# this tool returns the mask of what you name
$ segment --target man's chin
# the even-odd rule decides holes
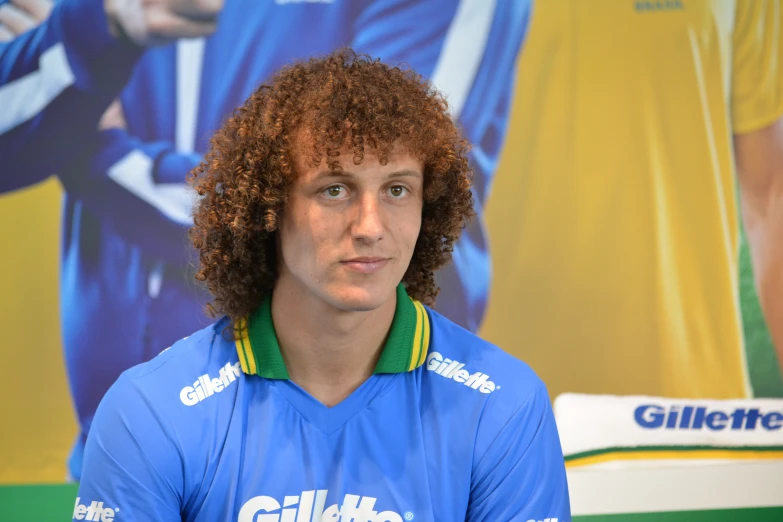
[[[395,295],[396,287],[390,289],[386,288],[379,288],[380,285],[365,286],[345,285],[331,293],[333,304],[342,310],[353,312],[364,312],[376,310],[382,306]]]

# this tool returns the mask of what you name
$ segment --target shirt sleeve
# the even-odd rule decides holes
[[[535,391],[519,408],[508,416],[509,408],[501,402],[487,405],[478,433],[476,446],[477,458],[474,465],[467,522],[501,522],[539,520],[566,522],[571,520],[569,496],[563,455],[551,405],[544,385],[540,381]]]
[[[737,1],[735,24],[733,38],[733,69],[731,95],[733,127],[735,133],[740,134],[755,131],[772,124],[783,115],[783,38],[781,34],[783,21],[783,7],[780,0]]]
[[[3,164],[3,174],[0,178],[0,192],[29,185],[49,176],[78,154],[84,135],[93,132],[103,112],[126,83],[142,49],[111,37],[102,2],[98,0],[63,0],[55,5],[49,18],[36,28],[0,45],[0,160]],[[40,145],[46,143],[47,154],[40,154]]]
[[[183,495],[183,461],[181,453],[164,426],[165,420],[155,408],[151,398],[144,396],[131,379],[124,374],[108,391],[98,408],[86,443],[82,474],[72,520],[98,520],[109,509],[115,520],[142,521],[179,522]],[[99,510],[99,518],[94,517]]]

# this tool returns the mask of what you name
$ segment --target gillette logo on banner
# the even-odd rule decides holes
[[[706,428],[714,431],[729,430],[762,430],[773,431],[780,430],[783,425],[783,412],[777,411],[763,412],[758,408],[737,408],[732,411],[711,410],[703,406],[685,406],[673,405],[667,408],[663,406],[654,404],[638,406],[634,412],[634,418],[637,424],[643,428],[649,429],[700,430]]]

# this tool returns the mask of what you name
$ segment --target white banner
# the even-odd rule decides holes
[[[580,466],[624,467],[658,465],[675,461],[689,460],[693,463],[708,461],[783,459],[783,399],[725,400],[693,400],[640,396],[623,396],[564,394],[557,397],[554,403],[554,409],[564,454],[569,467]]]

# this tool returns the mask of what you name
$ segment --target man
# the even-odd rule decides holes
[[[212,148],[191,179],[200,197],[190,235],[201,259],[197,276],[213,293],[212,308],[226,317],[180,342],[155,358],[124,373],[102,400],[88,438],[74,520],[81,520],[94,500],[128,520],[348,521],[457,520],[499,522],[570,518],[564,463],[546,389],[528,367],[426,307],[438,293],[432,273],[446,262],[473,207],[466,147],[441,96],[415,74],[345,51],[288,67],[256,91],[212,139]]]
[[[698,398],[735,398],[750,395],[738,295],[739,220],[736,192],[740,188],[742,216],[748,235],[762,305],[779,354],[783,356],[783,130],[783,45],[780,1],[713,2],[690,0],[660,2],[603,0],[592,2],[542,2],[536,10],[520,68],[520,80],[509,142],[515,142],[498,176],[487,216],[489,229],[520,240],[492,242],[496,281],[482,334],[502,346],[512,347],[539,371],[555,395],[565,392],[657,395]],[[763,366],[774,368],[774,356],[770,353]]]
[[[255,0],[229,0],[222,11],[217,31],[207,39],[188,39],[146,52],[121,97],[121,111],[113,110],[102,134],[85,138],[93,152],[58,174],[67,193],[64,200],[60,299],[66,367],[81,430],[69,463],[72,476],[79,479],[82,446],[99,400],[123,370],[153,357],[163,347],[209,323],[201,311],[208,297],[192,284],[192,250],[188,248],[186,232],[191,223],[192,194],[183,182],[187,173],[201,162],[210,137],[230,112],[283,65],[305,57],[329,53],[344,45],[395,63],[407,63],[446,93],[451,109],[473,146],[470,159],[477,174],[474,189],[478,214],[492,178],[505,133],[516,58],[526,32],[530,1],[441,0],[434,2],[410,2],[406,0],[311,2],[259,2]],[[454,261],[437,273],[444,289],[438,307],[446,316],[475,331],[483,314],[490,277],[490,260],[481,218],[473,221],[455,248]]]
[[[0,159],[3,165],[3,174],[0,178],[0,191],[7,191],[41,181],[63,167],[85,148],[84,136],[93,133],[102,114],[126,83],[145,46],[166,43],[178,37],[200,37],[214,32],[222,1],[160,0],[131,3],[120,0],[64,0],[53,7],[50,1],[28,0],[14,0],[0,4],[0,108]],[[44,143],[47,151],[42,153]]]

